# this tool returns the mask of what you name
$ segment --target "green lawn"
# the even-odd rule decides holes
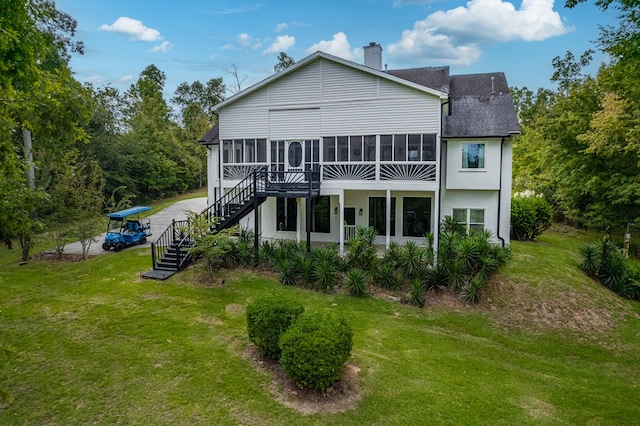
[[[582,276],[577,267],[577,247],[594,236],[571,230],[551,230],[535,243],[513,243],[513,260],[490,285],[479,307],[433,298],[423,310],[371,297],[359,298],[336,294],[325,295],[283,286],[263,274],[239,271],[225,273],[226,284],[198,284],[193,268],[163,283],[138,278],[150,265],[149,250],[133,248],[73,263],[37,261],[18,266],[19,250],[0,249],[0,342],[16,349],[18,355],[0,370],[0,386],[12,392],[16,402],[0,410],[0,424],[268,424],[637,424],[640,414],[640,304],[619,298]],[[257,370],[245,354],[248,344],[242,307],[258,296],[275,293],[298,297],[309,310],[339,312],[352,320],[355,334],[351,362],[359,366],[363,396],[355,408],[344,413],[304,415],[277,402],[270,392],[270,374]]]

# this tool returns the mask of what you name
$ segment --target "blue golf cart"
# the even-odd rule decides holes
[[[147,206],[136,206],[122,211],[111,213],[107,215],[109,219],[106,237],[101,247],[106,251],[112,248],[117,252],[121,251],[126,247],[137,244],[146,244],[148,236],[152,235],[150,232],[150,219],[140,220],[139,214],[151,209]]]

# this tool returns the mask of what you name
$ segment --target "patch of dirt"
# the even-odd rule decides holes
[[[67,262],[67,263],[80,261],[84,260],[80,254],[69,254],[63,253],[61,257],[58,256],[58,254],[50,252],[43,252],[32,257],[32,260],[37,261],[62,262]],[[87,259],[91,257],[90,255],[87,255]]]
[[[515,327],[522,328],[535,333],[550,330],[561,332],[570,331],[580,338],[599,341],[607,332],[623,322],[626,316],[634,313],[615,295],[600,288],[584,286],[578,291],[569,287],[556,286],[553,291],[505,279],[497,276],[487,282],[482,301],[477,305],[477,309],[488,313],[494,322],[507,329]]]
[[[311,415],[319,413],[339,413],[354,409],[363,396],[362,388],[359,382],[359,375],[360,369],[356,364],[346,363],[341,379],[323,393],[309,390],[300,390],[283,370],[279,362],[261,356],[258,350],[253,346],[248,346],[243,355],[250,360],[257,369],[268,373],[271,377],[271,383],[268,389],[277,401],[287,407],[294,409],[303,415]]]
[[[225,312],[234,315],[240,315],[244,314],[245,309],[243,305],[237,304],[229,304],[225,306]]]

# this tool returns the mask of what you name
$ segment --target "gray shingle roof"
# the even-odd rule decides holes
[[[496,73],[476,74],[452,76],[450,87],[450,115],[445,115],[443,125],[443,137],[483,137],[488,136],[501,137],[520,133],[520,127],[514,105],[504,73]]]
[[[429,67],[394,70],[389,70],[387,73],[403,79],[409,81],[444,92],[449,93],[450,76],[449,75],[449,66],[443,67]]]
[[[449,67],[427,67],[402,70],[393,70],[387,71],[393,75],[406,80],[442,91],[449,94],[449,106],[450,114],[443,117],[443,137],[447,138],[456,137],[501,137],[521,132],[515,109],[504,73],[498,72],[494,73],[459,75],[449,76]]]
[[[219,143],[219,122],[216,122],[216,123],[198,142],[204,146],[215,145]]]

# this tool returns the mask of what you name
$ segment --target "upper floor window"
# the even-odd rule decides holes
[[[267,161],[267,148],[266,139],[235,139],[233,140],[225,140],[222,142],[223,146],[223,163],[227,164],[234,163],[263,163]]]
[[[478,144],[464,143],[461,144],[462,156],[462,169],[485,169],[485,144]]]
[[[435,161],[436,157],[436,134],[397,134],[395,135],[380,135],[380,161]]]
[[[367,135],[365,136],[349,136],[323,137],[323,162],[352,162],[375,161],[376,157],[376,135]]]

